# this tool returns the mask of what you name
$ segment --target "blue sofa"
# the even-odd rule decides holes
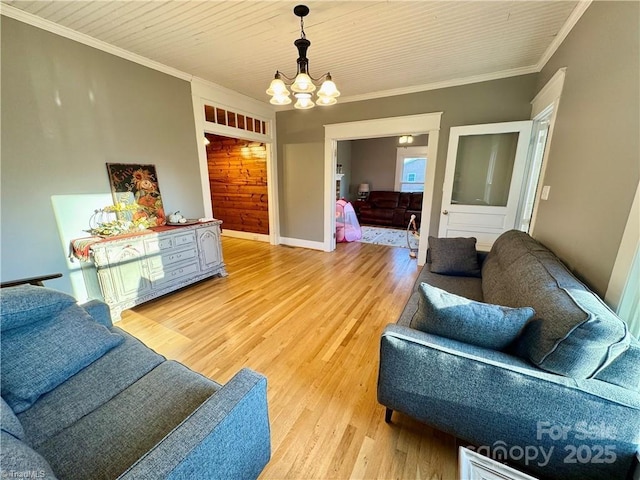
[[[378,401],[387,408],[386,419],[391,422],[393,411],[401,412],[457,437],[479,452],[541,478],[582,479],[629,479],[636,465],[640,441],[640,343],[627,332],[626,325],[594,294],[574,277],[558,258],[541,244],[522,232],[510,231],[499,237],[488,254],[473,252],[478,268],[469,267],[472,275],[465,275],[448,256],[461,254],[454,248],[449,251],[441,238],[437,249],[430,248],[430,262],[421,271],[413,291],[397,323],[386,326],[381,338]],[[476,324],[471,330],[468,323],[478,319],[473,316],[442,323],[420,316],[431,310],[431,316],[443,316],[459,308],[485,309],[474,301],[519,308],[532,306],[535,311],[523,328],[516,328],[514,338],[499,348],[487,348],[495,332]],[[459,304],[434,310],[433,291],[448,302],[457,298]],[[452,272],[443,274],[447,269],[450,263]]]
[[[79,307],[72,296],[42,287],[24,285],[0,290],[1,359],[1,474],[3,478],[118,479],[192,479],[250,479],[258,476],[270,458],[270,440],[265,377],[247,369],[240,370],[226,385],[221,385],[173,361],[167,360],[124,331],[112,325],[106,304],[94,301]]]

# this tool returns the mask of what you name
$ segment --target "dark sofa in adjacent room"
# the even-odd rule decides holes
[[[359,202],[358,217],[360,223],[365,224],[397,227],[402,228],[406,227],[410,220],[411,215],[415,215],[417,227],[420,225],[423,196],[422,192],[371,191],[366,201]]]

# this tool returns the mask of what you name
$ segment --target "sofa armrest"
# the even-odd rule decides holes
[[[175,479],[196,478],[219,479],[256,479],[270,458],[271,453],[266,391],[267,382],[265,377],[249,369],[242,369],[225,385],[208,399],[162,440],[119,477],[124,480],[168,478]]]
[[[544,460],[540,457],[523,465],[523,458],[506,458],[521,467],[528,467],[535,475],[544,477],[556,475],[560,478],[572,479],[627,478],[640,440],[640,394],[596,380],[581,381],[545,372],[517,357],[392,324],[387,326],[381,338],[378,386],[378,401],[389,409],[401,412],[485,449],[532,447],[538,455],[551,452]],[[591,462],[577,465],[568,461],[572,448],[585,444],[594,455],[599,448],[615,455],[604,463]],[[562,429],[563,435],[555,435],[557,429]]]
[[[110,310],[107,304],[99,300],[91,300],[81,305],[80,305],[89,315],[99,323],[104,326],[108,328],[114,327],[113,326],[111,318]]]

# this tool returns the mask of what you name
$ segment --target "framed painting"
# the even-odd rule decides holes
[[[161,197],[155,165],[124,164],[106,163],[114,203],[121,215],[127,215],[132,218],[119,218],[123,220],[131,220],[137,222],[142,222],[149,227],[160,226],[166,224],[166,217]]]

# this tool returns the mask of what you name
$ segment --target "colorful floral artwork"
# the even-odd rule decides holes
[[[130,214],[131,218],[124,219],[136,222],[143,221],[151,227],[165,225],[166,217],[159,188],[155,165],[121,164],[106,163],[114,202],[117,205],[124,203],[126,205],[134,204],[138,206]]]

